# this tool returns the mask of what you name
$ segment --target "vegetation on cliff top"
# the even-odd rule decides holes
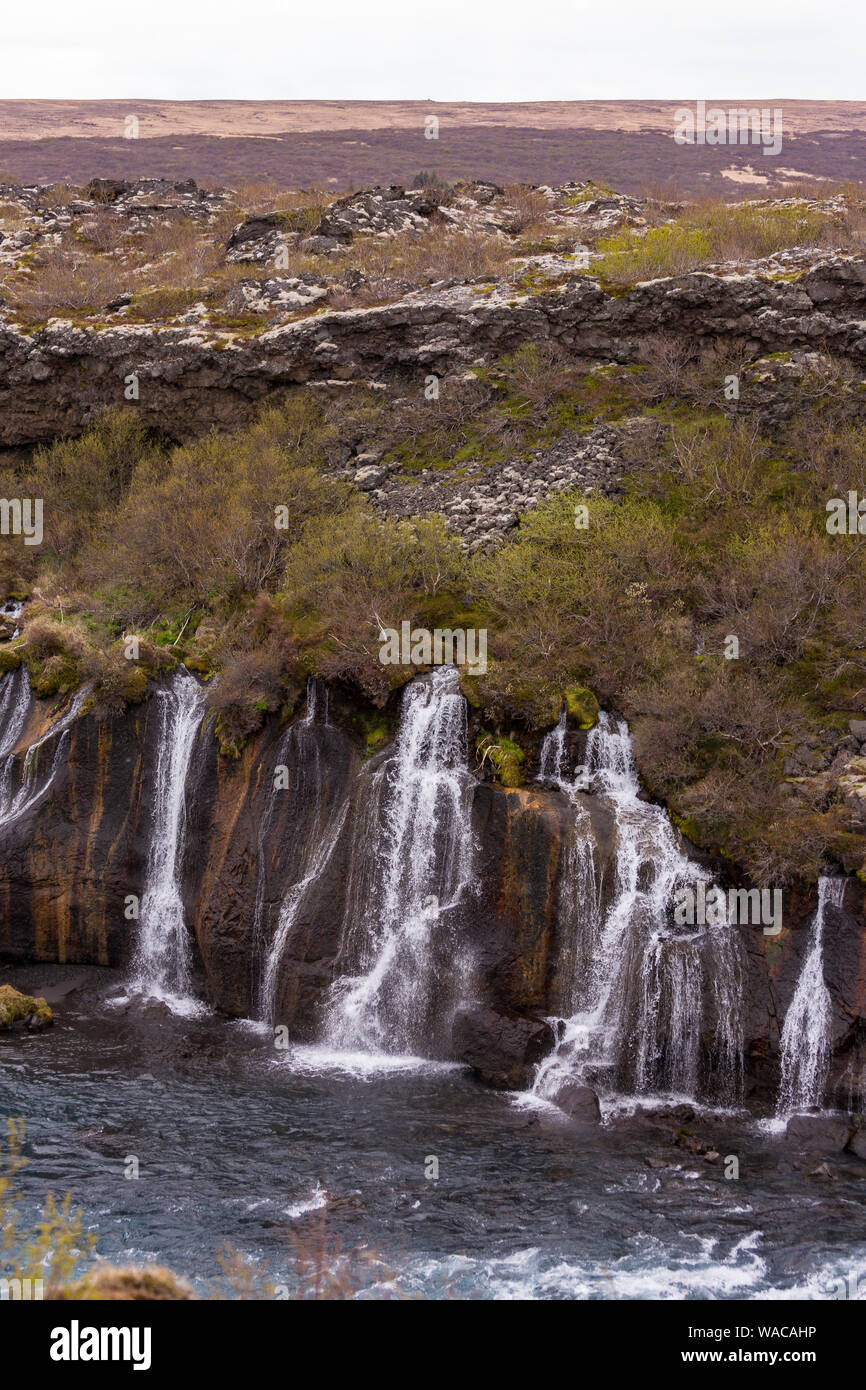
[[[209,679],[223,748],[236,753],[269,712],[287,715],[298,706],[307,676],[317,673],[380,709],[414,672],[379,660],[382,627],[487,628],[488,670],[464,682],[487,742],[479,753],[513,784],[534,739],[557,720],[564,692],[574,690],[572,717],[585,728],[594,718],[593,695],[632,721],[641,773],[696,841],[737,861],[763,882],[815,876],[829,857],[853,871],[863,868],[863,830],[851,809],[823,785],[786,783],[785,763],[797,750],[830,747],[866,705],[864,536],[826,534],[826,499],[866,489],[866,428],[859,420],[859,392],[843,371],[799,385],[804,406],[768,425],[733,411],[721,390],[727,371],[749,374],[741,353],[687,352],[656,339],[639,368],[587,371],[542,347],[525,348],[430,403],[410,395],[384,406],[380,393],[354,391],[332,404],[303,391],[265,408],[249,429],[172,448],[147,435],[132,411],[110,414],[77,440],[60,441],[0,477],[5,496],[43,496],[46,540],[36,549],[11,536],[0,541],[0,580],[5,592],[30,595],[22,637],[1,647],[6,665],[23,656],[38,694],[60,695],[85,679],[94,681],[94,704],[108,707],[143,698],[149,681],[184,660]],[[639,413],[651,424],[632,438],[623,497],[560,495],[530,513],[499,549],[468,555],[440,517],[384,517],[338,473],[348,456],[369,450],[417,465],[455,456],[468,438],[518,456],[534,440]],[[576,525],[576,505],[586,506],[587,526]]]

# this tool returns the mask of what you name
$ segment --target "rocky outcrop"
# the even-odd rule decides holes
[[[21,1024],[29,1031],[38,1031],[51,1026],[53,1020],[52,1011],[44,998],[25,995],[8,984],[0,984],[0,1030],[5,1030]]]
[[[9,322],[0,325],[0,445],[21,446],[81,430],[105,409],[123,403],[130,378],[135,377],[139,412],[147,424],[182,437],[242,423],[266,393],[307,383],[383,383],[445,376],[489,360],[530,341],[558,343],[573,357],[622,363],[636,362],[639,340],[661,332],[707,341],[735,337],[751,355],[818,346],[861,367],[866,363],[866,260],[840,256],[830,259],[794,283],[771,283],[758,277],[701,272],[645,283],[620,296],[609,295],[592,279],[577,275],[541,293],[522,293],[506,282],[483,293],[473,284],[415,292],[387,305],[319,313],[245,337],[197,326],[121,326],[95,329],[58,321],[31,335]]]
[[[819,1114],[800,1114],[790,1117],[786,1127],[786,1140],[791,1146],[805,1151],[825,1153],[840,1153],[845,1150],[854,1133],[854,1126],[847,1120]]]
[[[530,1082],[535,1065],[551,1050],[554,1040],[550,1025],[543,1020],[503,1014],[492,1009],[475,1007],[461,1009],[453,1022],[452,1046],[455,1057],[471,1066],[478,1076],[489,1085],[512,1090],[524,1089]]]

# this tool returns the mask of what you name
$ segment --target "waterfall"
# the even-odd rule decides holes
[[[13,599],[8,599],[0,609],[0,620],[5,620],[7,627],[10,620],[15,625],[11,636],[13,640],[19,636],[21,631],[18,621],[23,610],[23,602]]]
[[[603,713],[587,738],[586,769],[592,794],[601,798],[613,816],[616,854],[615,882],[605,894],[597,871],[594,833],[586,804],[566,777],[562,759],[564,724],[547,736],[541,759],[541,770],[571,795],[574,819],[563,853],[559,908],[563,937],[557,971],[558,1002],[562,1010],[557,1048],[537,1069],[533,1092],[551,1098],[563,1080],[576,1075],[642,1094],[658,1090],[694,1095],[699,1088],[705,997],[713,999],[716,1020],[711,1063],[718,1093],[732,1099],[739,1089],[742,1063],[741,970],[740,947],[731,927],[674,927],[671,910],[677,890],[710,879],[706,871],[686,858],[664,809],[642,800],[627,725]]]
[[[795,992],[786,1014],[781,1036],[781,1078],[777,1112],[781,1115],[822,1105],[831,1059],[831,998],[824,979],[824,959],[823,944],[826,906],[841,907],[846,885],[846,879],[823,876],[819,879],[817,909],[811,926],[809,944]]]
[[[181,894],[181,874],[184,850],[186,809],[185,786],[194,743],[204,712],[201,689],[193,676],[183,669],[153,697],[159,710],[158,743],[152,805],[151,833],[140,912],[138,939],[133,961],[134,988],[142,994],[160,998],[178,1012],[190,1011],[191,970],[190,947]]]
[[[470,816],[474,782],[467,770],[467,714],[456,667],[443,666],[409,684],[403,697],[400,726],[392,753],[369,773],[373,782],[366,799],[347,895],[342,954],[349,971],[333,985],[325,1016],[324,1040],[336,1049],[401,1054],[429,1051],[438,1030],[447,1025],[449,1008],[459,1003],[464,969],[458,940],[454,940],[453,910],[471,883],[473,849]]]
[[[567,718],[565,709],[563,709],[556,728],[549,733],[543,741],[540,759],[539,771],[537,781],[550,782],[565,790],[565,750],[567,727]]]
[[[0,712],[3,721],[0,736],[0,756],[3,760],[0,770],[0,828],[12,824],[41,801],[51,788],[63,763],[69,742],[68,733],[92,687],[88,685],[77,692],[68,710],[33,743],[27,749],[22,760],[14,750],[26,723],[31,701],[27,672],[22,668],[7,679],[11,684],[5,686]],[[40,777],[41,748],[52,744],[54,749],[47,775]],[[13,789],[16,771],[21,767],[17,789]]]
[[[24,665],[6,675],[0,685],[2,692],[0,696],[0,759],[6,759],[18,742],[24,727],[31,703],[28,676]]]

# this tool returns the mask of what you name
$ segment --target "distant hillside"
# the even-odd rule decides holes
[[[674,143],[675,111],[688,101],[491,104],[416,102],[0,102],[0,175],[15,182],[86,181],[94,176],[192,178],[208,186],[264,179],[292,186],[327,185],[339,189],[409,181],[420,169],[434,169],[442,178],[559,183],[588,177],[633,193],[661,183],[688,195],[703,191],[733,197],[799,180],[866,180],[866,105],[851,103],[790,102],[770,97],[756,101],[717,101],[722,108],[756,106],[783,110],[784,144],[776,158],[751,145],[685,146]],[[425,138],[425,123],[431,115],[439,121],[438,140]],[[138,139],[123,136],[130,116],[137,121]]]

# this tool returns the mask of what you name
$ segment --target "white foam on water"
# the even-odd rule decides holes
[[[293,1220],[298,1219],[310,1213],[326,1207],[328,1203],[328,1194],[321,1183],[317,1183],[308,1197],[285,1208],[284,1214]]]
[[[420,1056],[345,1050],[324,1045],[297,1045],[281,1061],[298,1072],[339,1072],[360,1080],[366,1080],[397,1073],[425,1073],[429,1074],[465,1071],[463,1063],[432,1060]]]
[[[429,1293],[438,1288],[444,1296],[488,1298],[496,1300],[597,1299],[650,1300],[756,1298],[767,1275],[766,1262],[756,1248],[763,1236],[757,1230],[742,1238],[723,1259],[715,1255],[715,1240],[695,1237],[696,1252],[674,1251],[659,1241],[645,1239],[633,1253],[607,1261],[577,1262],[545,1255],[535,1246],[485,1260],[460,1255],[416,1259],[397,1274],[397,1283],[409,1292]]]

